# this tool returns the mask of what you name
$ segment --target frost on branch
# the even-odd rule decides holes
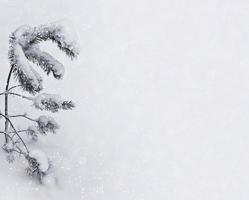
[[[41,133],[46,134],[48,132],[56,133],[56,130],[59,129],[59,125],[57,123],[52,117],[48,116],[45,116],[44,115],[40,116],[37,120],[38,126]]]
[[[47,174],[49,169],[51,166],[50,162],[45,153],[39,150],[34,150],[30,152],[26,156],[26,158],[28,162],[28,167],[26,170],[27,174],[34,177],[36,177],[39,181],[41,184],[42,182],[43,177]]]
[[[72,101],[63,100],[60,95],[51,94],[43,93],[36,96],[33,101],[34,102],[34,106],[38,109],[43,110],[47,110],[53,112],[58,112],[59,109],[66,110],[71,109],[76,106],[74,104]]]

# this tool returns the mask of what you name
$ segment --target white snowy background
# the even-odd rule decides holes
[[[8,164],[3,153],[0,153],[0,200],[65,200],[181,200],[226,200],[231,199],[248,200],[249,196],[249,50],[249,1],[241,0],[121,0],[0,0],[0,87],[3,91],[9,67],[7,56],[9,34],[22,24],[27,24],[35,26],[65,18],[71,20],[77,30],[82,52],[76,61],[71,61],[51,43],[43,43],[43,47],[65,64],[66,71],[64,79],[60,81],[44,76],[45,91],[58,93],[75,101],[77,107],[72,111],[64,111],[54,115],[61,127],[57,134],[44,137],[35,145],[30,142],[29,147],[42,149],[53,159],[55,167],[55,179],[42,186],[31,180],[24,173],[25,163],[20,158],[13,164]],[[16,113],[28,112],[35,117],[41,113],[34,110],[29,102],[12,97],[11,102],[11,112]],[[26,126],[26,121],[16,120],[15,124],[21,127]]]

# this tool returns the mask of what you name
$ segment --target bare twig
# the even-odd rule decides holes
[[[32,100],[35,98],[26,96],[20,94],[11,92],[7,92],[8,94],[17,96],[28,100]]]
[[[13,118],[18,117],[22,117],[34,122],[37,122],[37,120],[31,118],[26,116],[25,114],[22,114],[18,115],[10,115],[9,117]]]
[[[15,88],[20,87],[21,87],[21,85],[18,85],[10,87],[7,91],[3,92],[0,93],[0,95],[4,95]]]
[[[18,133],[29,131],[26,129],[22,129],[24,130],[17,130]],[[15,133],[15,131],[10,131],[7,133]],[[4,134],[5,132],[4,131],[0,131],[0,133]],[[12,137],[11,136],[11,138],[12,138]]]
[[[13,138],[8,135],[7,136],[12,142],[14,146],[15,147],[19,150],[13,149],[11,150],[14,151],[20,154],[23,154],[25,157],[26,154],[16,145],[15,144],[19,142],[17,141],[14,142]],[[4,134],[5,132],[4,131],[0,131],[0,133]],[[2,148],[5,150],[3,147]],[[19,132],[18,130],[17,132]]]
[[[16,93],[7,91],[5,92],[0,93],[0,95],[4,95],[8,94],[16,96],[21,97],[28,100],[32,100],[35,98],[26,96]]]
[[[15,88],[20,87],[22,86],[20,85],[15,85],[17,86],[13,86],[8,89],[8,91],[9,91]]]
[[[25,148],[28,154],[29,151],[25,143],[21,137],[18,133],[10,119],[6,116],[4,114],[0,113],[0,115],[4,117],[8,122],[11,126],[15,133],[14,134],[12,137],[12,140],[14,136],[17,135],[18,137],[21,141]],[[9,132],[5,132],[6,138],[8,134],[8,133]]]

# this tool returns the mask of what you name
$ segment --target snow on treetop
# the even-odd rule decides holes
[[[36,159],[36,160],[39,165],[39,170],[43,172],[46,172],[48,170],[49,166],[49,161],[45,153],[39,150],[33,150],[29,152],[29,157]]]
[[[64,66],[59,61],[54,58],[49,54],[40,50],[38,43],[42,41],[50,40],[56,43],[59,49],[66,53],[70,58],[75,58],[79,53],[79,48],[77,36],[71,23],[67,20],[63,20],[44,25],[37,27],[33,27],[26,25],[21,26],[13,32],[10,38],[10,44],[9,57],[11,65],[14,74],[24,89],[32,94],[39,92],[42,88],[42,79],[40,75],[31,67],[28,61],[30,61],[40,66],[48,75],[52,72],[55,78],[59,79],[63,77],[64,73]]]
[[[26,47],[31,40],[31,35],[34,30],[35,29],[30,26],[26,25],[23,25],[21,26],[14,31],[11,37],[16,39],[18,44],[22,46],[22,47]]]

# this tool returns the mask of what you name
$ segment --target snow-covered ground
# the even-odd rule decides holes
[[[63,111],[53,115],[61,127],[57,134],[43,137],[35,144],[28,142],[31,149],[41,149],[47,153],[53,161],[55,170],[52,177],[48,177],[45,185],[40,185],[26,176],[24,170],[26,165],[21,158],[13,164],[8,164],[5,160],[5,155],[0,152],[0,200],[69,200],[184,200],[226,200],[231,199],[248,200],[249,196],[249,66],[249,2],[245,0],[123,0],[22,0],[0,0],[0,70],[0,88],[3,89],[9,68],[7,57],[9,34],[22,24],[27,24],[35,26],[65,18],[71,20],[78,33],[82,53],[76,61],[71,61],[52,44],[46,43],[41,46],[65,64],[65,78],[60,81],[44,76],[44,84],[45,92],[58,93],[75,101],[77,107],[72,111]],[[11,101],[11,112],[16,113],[29,112],[33,117],[45,113],[36,111],[26,102],[13,97]],[[26,126],[26,121],[16,120],[15,124],[21,127]]]

